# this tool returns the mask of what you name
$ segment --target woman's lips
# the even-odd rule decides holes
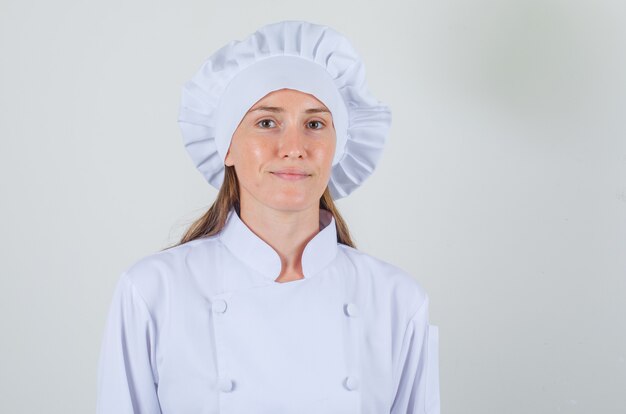
[[[290,171],[287,170],[283,171],[278,171],[272,172],[273,175],[282,179],[292,181],[300,180],[308,178],[310,175],[305,172],[301,171]]]

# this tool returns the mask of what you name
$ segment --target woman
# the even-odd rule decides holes
[[[207,59],[193,79],[184,86],[179,120],[186,148],[206,180],[220,190],[214,204],[203,217],[194,223],[178,245],[139,260],[123,272],[115,292],[106,327],[99,366],[97,407],[100,414],[151,413],[317,413],[439,413],[439,396],[436,328],[428,323],[428,297],[415,279],[400,269],[357,250],[333,201],[350,193],[370,175],[380,155],[390,123],[390,110],[371,96],[365,85],[363,64],[346,39],[328,27],[297,21],[287,21],[265,26],[245,40],[228,44]]]

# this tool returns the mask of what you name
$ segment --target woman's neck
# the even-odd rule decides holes
[[[276,282],[286,282],[303,278],[302,263],[302,254],[307,244],[319,231],[319,205],[314,205],[310,208],[297,211],[278,210],[253,202],[247,204],[242,199],[239,215],[242,221],[259,237],[271,246],[279,255],[281,262],[281,274],[276,278]]]

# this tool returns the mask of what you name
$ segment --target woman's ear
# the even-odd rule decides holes
[[[230,154],[230,148],[229,148],[226,155],[224,162],[224,165],[229,166],[233,166],[234,164],[234,163]]]

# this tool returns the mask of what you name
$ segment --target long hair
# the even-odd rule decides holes
[[[163,250],[169,249],[196,239],[212,236],[220,232],[224,227],[229,211],[234,207],[238,213],[240,206],[240,197],[238,180],[234,166],[225,166],[225,173],[223,183],[214,202],[206,213],[191,224],[179,242],[171,246],[167,247]],[[335,220],[337,235],[337,241],[342,244],[355,248],[356,247],[352,239],[347,225],[338,210],[332,198],[327,186],[324,192],[320,199],[320,208],[330,211]]]

